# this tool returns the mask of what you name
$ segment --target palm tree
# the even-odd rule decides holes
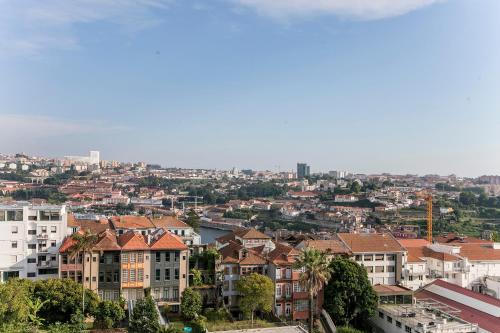
[[[97,240],[97,235],[88,230],[83,233],[79,232],[75,233],[71,236],[74,242],[70,249],[70,257],[75,259],[82,254],[82,314],[84,314],[85,308],[85,258],[88,253],[90,256],[90,268],[89,289],[92,290],[92,258],[93,248]]]
[[[302,287],[309,291],[309,332],[313,333],[314,322],[313,324],[314,314],[314,299],[322,288],[327,284],[330,277],[330,269],[328,260],[326,256],[316,249],[310,248],[304,248],[301,252],[295,263],[295,268],[304,270],[300,275],[299,281]]]

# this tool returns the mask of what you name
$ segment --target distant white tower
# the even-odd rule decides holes
[[[89,163],[93,165],[95,165],[95,164],[99,165],[100,161],[100,152],[98,151],[90,151]]]

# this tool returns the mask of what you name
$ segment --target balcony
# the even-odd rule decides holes
[[[57,261],[53,261],[47,260],[49,261],[40,261],[37,263],[37,267],[44,268],[56,268],[58,266]]]
[[[43,240],[47,240],[48,238],[48,234],[44,233],[39,234],[37,235],[37,239]]]

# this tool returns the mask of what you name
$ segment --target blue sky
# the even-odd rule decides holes
[[[100,150],[103,159],[153,162],[168,166],[218,168],[293,169],[297,161],[307,161],[314,171],[345,169],[357,172],[434,173],[472,176],[500,173],[500,2],[496,0],[357,0],[134,0],[46,0],[0,0],[0,152],[12,153],[22,151],[37,155],[59,156],[84,153],[92,149]]]

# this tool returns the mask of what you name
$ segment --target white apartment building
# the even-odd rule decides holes
[[[387,233],[375,234],[377,233],[339,233],[338,237],[350,251],[353,254],[351,258],[367,270],[368,277],[372,285],[382,284],[383,285],[395,285],[400,284],[402,275],[402,268],[406,265],[407,259],[407,251],[397,241],[391,234]]]
[[[67,214],[65,206],[49,205],[32,205],[26,202],[18,202],[14,204],[0,205],[0,283],[12,277],[39,279],[58,277],[58,249],[67,233]]]

